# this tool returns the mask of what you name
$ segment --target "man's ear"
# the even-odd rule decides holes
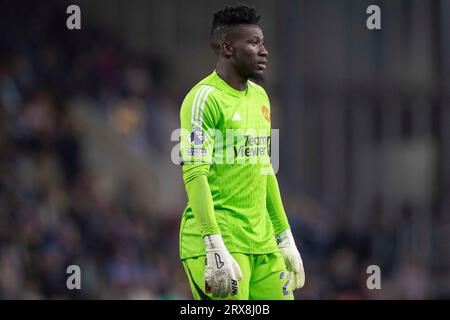
[[[221,43],[221,49],[225,56],[230,57],[232,56],[234,50],[230,43],[226,41],[225,41]]]

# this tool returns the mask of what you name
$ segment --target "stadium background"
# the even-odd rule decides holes
[[[0,299],[189,299],[191,294],[178,257],[178,232],[180,217],[186,201],[179,167],[171,163],[171,132],[178,127],[178,111],[183,97],[193,84],[213,70],[214,57],[207,44],[212,12],[233,1],[142,1],[20,1],[0,1]],[[271,1],[246,1],[260,12],[270,58],[265,86],[272,101],[273,128],[280,128],[281,163],[278,177],[287,213],[305,263],[306,287],[295,294],[298,299],[419,299],[450,298],[450,104],[450,0],[331,1],[275,0]],[[382,30],[370,31],[366,28],[366,8],[373,3],[381,6]],[[81,6],[81,30],[68,31],[66,27],[66,7],[72,3]],[[66,266],[78,264],[82,272],[82,290],[66,289]],[[381,290],[366,289],[366,268],[372,264],[381,266]]]

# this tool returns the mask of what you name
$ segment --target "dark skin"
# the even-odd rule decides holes
[[[257,25],[242,24],[235,27],[225,38],[220,44],[220,50],[218,54],[218,60],[216,66],[216,71],[219,76],[233,88],[244,92],[247,88],[247,80],[250,78],[260,78],[264,72],[266,67],[268,52],[264,45],[264,36],[261,28]]]

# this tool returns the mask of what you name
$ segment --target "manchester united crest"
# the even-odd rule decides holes
[[[262,112],[265,118],[269,123],[271,122],[269,109],[265,106],[262,106]]]

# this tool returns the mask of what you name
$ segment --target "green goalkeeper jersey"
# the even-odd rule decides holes
[[[261,86],[248,80],[246,91],[239,91],[231,87],[214,72],[195,85],[185,98],[180,111],[181,129],[180,155],[183,163],[196,163],[209,164],[207,178],[213,200],[215,216],[224,241],[230,253],[259,254],[273,253],[278,251],[274,235],[274,231],[266,205],[267,185],[267,175],[270,169],[270,104],[267,94]],[[180,255],[182,259],[205,255],[205,248],[200,229],[196,222],[189,202],[183,213],[180,232]]]

